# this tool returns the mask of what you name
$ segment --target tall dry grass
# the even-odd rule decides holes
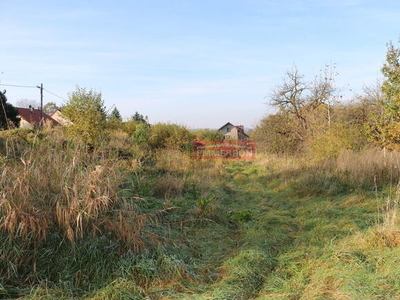
[[[256,159],[254,161],[255,164],[259,166],[268,173],[287,172],[299,171],[305,168],[310,166],[310,160],[303,156],[297,155],[298,156],[292,155],[284,155],[261,153],[257,153]]]
[[[256,160],[255,163],[263,168],[268,174],[277,175],[282,179],[289,178],[293,181],[294,177],[304,185],[307,186],[304,182],[305,178],[309,181],[318,181],[317,184],[326,184],[334,181],[351,188],[359,188],[373,190],[379,189],[389,185],[396,185],[400,180],[400,152],[374,148],[367,148],[360,151],[355,151],[347,149],[343,149],[336,158],[330,158],[323,161],[313,159],[307,156],[285,156],[260,154]],[[324,186],[320,187],[324,189],[328,187]]]
[[[171,172],[180,173],[186,173],[192,169],[193,161],[190,156],[190,155],[181,151],[173,149],[156,149],[155,154],[156,168],[160,170]]]
[[[153,194],[158,197],[166,199],[178,198],[183,196],[188,192],[194,189],[199,193],[198,197],[207,196],[211,191],[222,184],[224,169],[221,161],[217,160],[212,160],[206,161],[193,159],[189,153],[173,149],[157,149],[155,157],[155,162],[152,172],[156,174],[152,184]]]
[[[94,222],[119,201],[118,188],[123,178],[116,167],[99,153],[92,153],[79,147],[69,146],[63,147],[56,143],[44,141],[35,145],[31,145],[18,157],[10,158],[2,171],[0,180],[1,196],[1,217],[0,228],[5,230],[13,237],[32,238],[35,242],[39,242],[47,237],[48,231],[57,226],[66,238],[72,241],[76,238],[83,236],[85,230],[95,231],[99,229]]]
[[[376,186],[381,187],[387,184],[397,184],[400,179],[400,152],[396,151],[390,151],[383,149],[371,148],[373,149],[367,149],[357,152],[349,150],[342,150],[335,162],[335,167],[337,171],[346,173],[351,181],[358,184]]]
[[[110,152],[72,144],[58,136],[49,133],[29,141],[25,140],[9,140],[4,146],[0,168],[0,238],[4,243],[0,255],[0,264],[3,268],[2,275],[8,278],[17,271],[7,270],[8,266],[14,269],[31,264],[35,267],[35,254],[44,243],[49,243],[49,237],[57,236],[59,240],[69,241],[72,247],[79,239],[100,236],[106,236],[118,246],[120,250],[129,250],[139,253],[158,242],[158,237],[145,228],[157,221],[158,211],[146,214],[139,213],[134,198],[120,196],[121,185],[127,180],[117,160],[109,158]]]

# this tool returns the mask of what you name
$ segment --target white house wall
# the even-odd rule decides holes
[[[26,129],[33,129],[34,127],[34,126],[25,120],[23,119],[21,119],[20,123],[19,128]]]

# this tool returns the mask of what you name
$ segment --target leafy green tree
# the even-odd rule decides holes
[[[17,109],[12,105],[9,103],[7,103],[7,99],[5,95],[6,91],[5,90],[2,92],[0,92],[0,100],[1,104],[0,111],[0,129],[9,129],[10,125],[17,127],[18,127],[20,122],[20,118],[18,117],[19,113]]]
[[[371,141],[375,142],[379,146],[391,149],[400,147],[400,49],[395,47],[390,41],[387,46],[386,61],[381,69],[384,79],[382,86],[382,90],[384,97],[379,104],[382,108],[382,111],[371,118],[371,120],[367,125],[367,132]]]
[[[387,110],[388,113],[392,113],[397,116],[399,111],[400,101],[400,60],[399,62],[400,54],[400,49],[395,47],[391,42],[386,46],[388,47],[386,57],[386,61],[382,67],[381,71],[385,79],[382,86],[382,91],[386,96],[385,105],[388,109]]]
[[[115,107],[109,115],[108,118],[108,122],[109,128],[114,129],[122,129],[122,118],[118,109]]]
[[[92,90],[86,90],[85,88],[77,87],[76,90],[69,95],[69,100],[63,109],[63,115],[71,121],[72,125],[67,127],[67,132],[72,138],[79,139],[90,144],[97,144],[106,133],[106,115],[105,108],[101,93],[98,93]]]
[[[150,123],[148,121],[148,117],[146,116],[144,116],[138,112],[134,112],[136,113],[131,117],[131,120],[139,123],[148,123],[146,124]]]
[[[115,107],[111,113],[110,115],[110,119],[118,120],[122,120],[121,114],[120,114],[119,110]]]

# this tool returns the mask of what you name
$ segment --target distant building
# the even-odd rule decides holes
[[[227,139],[242,140],[247,140],[249,136],[244,132],[244,126],[242,125],[236,126],[229,122],[217,130]]]
[[[57,121],[60,125],[65,126],[73,125],[72,124],[72,122],[63,115],[60,109],[57,109],[55,110],[49,114],[51,118],[52,118]]]
[[[33,107],[25,108],[20,108],[16,107],[16,108],[19,112],[19,116],[21,120],[19,128],[30,129],[32,129],[38,126],[46,124],[50,124],[51,126],[55,126],[59,124],[58,122],[44,112],[43,113],[38,109],[34,109]]]

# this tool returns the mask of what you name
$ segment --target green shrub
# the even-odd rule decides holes
[[[339,156],[340,152],[346,149],[355,150],[359,150],[359,142],[360,138],[357,137],[361,135],[361,132],[355,127],[348,126],[347,124],[335,123],[327,130],[323,130],[318,134],[309,139],[308,147],[308,151],[311,157],[317,161],[321,161],[332,158],[336,158]]]
[[[204,129],[196,129],[198,130],[193,130],[192,133],[195,137],[196,139],[200,140],[217,141],[221,141],[225,139],[224,135],[219,131],[218,130]]]
[[[148,143],[152,149],[166,148],[183,150],[188,151],[192,151],[194,136],[187,128],[174,124],[157,123],[151,126],[150,135],[149,133]]]
[[[63,109],[63,115],[73,123],[65,128],[71,138],[95,145],[99,144],[106,133],[106,115],[105,108],[101,93],[98,93],[92,90],[88,91],[84,88],[77,87],[75,91],[70,94],[69,99]]]

